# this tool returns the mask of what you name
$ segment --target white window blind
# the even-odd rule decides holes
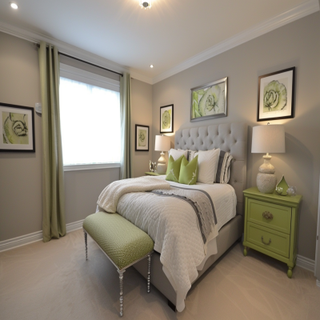
[[[63,154],[63,162],[65,167],[69,167],[87,168],[87,166],[96,167],[101,167],[102,164],[119,164],[120,160],[120,109],[119,82],[75,68],[67,66],[61,67],[60,88],[60,114]]]

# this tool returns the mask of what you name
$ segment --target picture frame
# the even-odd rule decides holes
[[[228,101],[227,97],[228,85],[228,77],[226,77],[216,81],[191,89],[191,107],[190,120],[191,122],[196,121],[206,120],[214,118],[226,117],[227,115]]]
[[[282,119],[294,117],[294,101],[295,79],[295,66],[290,68],[267,74],[259,77],[258,94],[258,100],[257,121],[265,121]]]
[[[170,105],[168,105],[160,107],[160,133],[172,133],[174,129],[174,105],[172,104]]]
[[[4,103],[0,103],[0,130],[1,134],[0,145],[0,152],[35,152],[35,141],[34,114],[34,109],[30,107],[15,105]]]
[[[135,150],[138,151],[149,151],[149,126],[135,124]]]

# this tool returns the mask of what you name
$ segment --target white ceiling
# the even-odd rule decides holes
[[[152,84],[251,39],[319,10],[319,0],[154,0],[151,9],[140,9],[138,0],[21,0],[14,1],[19,5],[19,9],[15,11],[10,8],[10,0],[0,0],[0,30],[34,42],[44,40],[57,46],[60,51],[110,68],[116,71],[128,71],[136,78]],[[148,68],[150,64],[154,65],[153,69]]]

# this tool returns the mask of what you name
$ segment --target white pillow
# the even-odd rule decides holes
[[[198,180],[196,181],[208,184],[212,184],[215,182],[218,164],[219,160],[220,150],[218,147],[218,149],[214,149],[206,151],[199,151],[194,155],[198,155]]]
[[[187,160],[188,150],[176,149],[170,149],[168,153],[168,156],[169,160],[171,155],[175,161],[176,160],[179,159],[183,154],[186,158]]]

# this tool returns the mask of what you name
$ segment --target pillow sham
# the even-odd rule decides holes
[[[196,152],[197,151],[191,150],[187,150],[188,154],[187,160],[190,161],[192,161],[194,159]]]
[[[166,180],[170,181],[179,182],[179,178],[181,162],[184,157],[184,155],[183,155],[176,160],[170,155],[170,156],[166,173]]]
[[[183,154],[187,159],[188,154],[188,150],[176,149],[170,149],[168,153],[169,160],[171,155],[175,161],[176,160],[182,156]]]
[[[194,159],[189,162],[185,157],[182,158],[180,170],[179,179],[179,183],[190,185],[196,184],[198,176],[198,157],[197,155]]]
[[[217,171],[216,178],[216,182],[219,183],[223,183],[225,184],[229,182],[230,178],[230,167],[233,160],[234,159],[231,154],[222,150],[221,149],[220,153]]]
[[[218,147],[218,149],[214,149],[205,151],[199,151],[194,155],[198,156],[198,180],[196,181],[208,184],[212,184],[215,182],[218,164],[219,160],[220,150]]]

